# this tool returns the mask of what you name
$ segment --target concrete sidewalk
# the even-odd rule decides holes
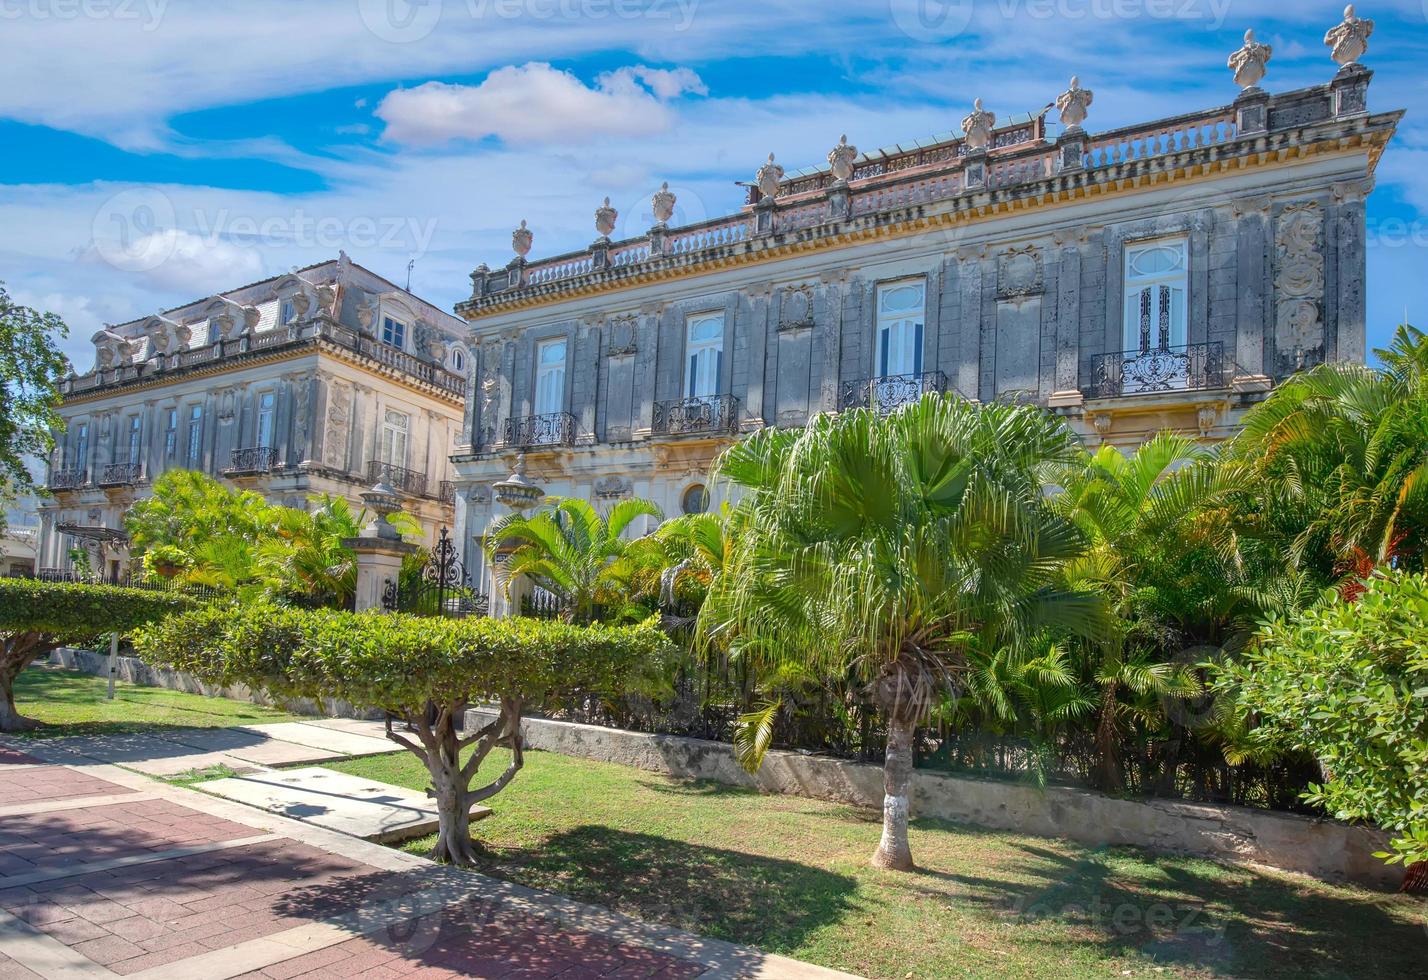
[[[77,761],[73,752],[44,743],[0,742],[0,978],[142,977],[146,980],[223,980],[243,978],[558,977],[836,978],[848,975],[646,923],[588,905],[444,866],[389,848],[162,782],[104,762]]]

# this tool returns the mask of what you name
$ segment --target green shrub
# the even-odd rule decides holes
[[[59,646],[81,643],[109,633],[125,633],[145,623],[194,607],[192,601],[182,597],[151,591],[81,583],[52,583],[26,579],[0,579],[0,731],[15,731],[33,727],[33,723],[19,715],[13,702],[13,684],[22,669]]]
[[[388,736],[421,758],[430,773],[441,823],[434,857],[466,864],[473,860],[468,819],[470,806],[497,794],[523,765],[519,724],[522,713],[556,704],[563,698],[586,693],[614,696],[624,692],[643,665],[664,655],[667,639],[652,623],[623,627],[585,627],[532,619],[450,619],[288,608],[262,603],[239,607],[213,606],[155,624],[135,637],[148,662],[188,672],[214,684],[241,683],[276,696],[342,700],[388,713]],[[477,790],[470,785],[487,753],[500,744],[512,749],[512,764],[495,779]],[[463,711],[473,704],[489,704],[499,712],[496,720],[475,733],[462,733]],[[391,717],[405,721],[412,734],[392,729]]]
[[[1325,782],[1311,785],[1304,798],[1346,821],[1370,821],[1394,835],[1387,861],[1417,864],[1428,859],[1428,576],[1393,573],[1373,578],[1357,603],[1340,599],[1264,627],[1259,646],[1231,676],[1241,708],[1259,724],[1253,735],[1273,747],[1307,751],[1318,760]]]

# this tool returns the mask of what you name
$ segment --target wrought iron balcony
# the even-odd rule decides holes
[[[48,488],[53,491],[64,491],[80,489],[88,483],[88,470],[80,468],[75,469],[59,470],[52,471],[48,484]]]
[[[1221,341],[1198,344],[1116,352],[1098,356],[1094,362],[1093,397],[1114,397],[1163,392],[1216,389],[1227,385],[1227,367]]]
[[[448,480],[440,481],[437,498],[440,503],[454,505],[456,497],[456,482]]]
[[[232,451],[231,464],[225,471],[225,475],[249,475],[270,473],[275,467],[277,460],[277,450],[272,447],[250,447]]]
[[[399,491],[411,496],[423,496],[427,494],[428,478],[426,474],[397,465],[378,460],[373,460],[368,462],[367,473],[367,480],[369,484],[384,482]]]
[[[655,403],[653,407],[652,431],[659,435],[714,434],[734,434],[738,429],[739,400],[731,395],[711,395]]]
[[[574,445],[575,419],[570,413],[561,412],[507,419],[505,423],[504,441],[507,446],[521,447],[566,446]]]
[[[891,411],[904,405],[914,403],[927,393],[941,393],[947,391],[947,378],[941,371],[863,379],[844,382],[840,393],[839,410],[874,407],[883,412]]]
[[[117,461],[107,465],[101,470],[98,485],[102,487],[111,487],[130,486],[139,482],[142,477],[142,463],[122,461]]]

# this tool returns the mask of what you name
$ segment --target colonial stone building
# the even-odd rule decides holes
[[[1291,373],[1322,362],[1365,358],[1365,196],[1401,113],[1368,111],[1369,70],[1359,64],[1372,23],[1352,17],[1325,38],[1340,69],[1325,84],[1275,95],[1259,88],[1271,50],[1250,35],[1229,62],[1241,94],[1231,103],[1102,133],[1083,129],[1093,95],[1075,80],[1055,102],[1060,128],[1053,136],[1046,113],[1002,121],[978,99],[956,135],[946,134],[867,153],[841,140],[821,166],[786,173],[770,155],[739,212],[685,227],[668,227],[675,203],[666,186],[651,200],[657,223],[640,238],[611,241],[618,216],[608,204],[596,210],[597,241],[582,251],[532,261],[533,230],[523,224],[513,235],[514,258],[499,269],[477,268],[471,297],[456,308],[470,323],[475,374],[456,462],[458,524],[470,567],[481,568],[478,537],[500,508],[491,489],[525,455],[530,478],[551,493],[598,500],[646,495],[672,515],[710,506],[706,477],[715,455],[742,434],[764,426],[801,426],[814,414],[863,405],[892,408],[927,391],[955,391],[970,399],[1030,402],[1064,417],[1088,443],[1131,446],[1166,426],[1218,441],[1232,432],[1248,407]]]
[[[159,474],[174,467],[198,470],[260,493],[271,502],[304,508],[311,493],[345,497],[361,509],[359,494],[381,479],[402,493],[404,509],[418,517],[429,535],[451,522],[453,493],[448,458],[457,440],[470,362],[462,322],[343,256],[98,332],[94,337],[96,360],[92,371],[66,379],[61,413],[67,424],[46,481],[53,497],[42,507],[38,562],[40,570],[66,570],[75,545],[87,549],[92,567],[108,576],[124,570],[123,514]]]

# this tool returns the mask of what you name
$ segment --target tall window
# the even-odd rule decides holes
[[[142,421],[140,416],[136,414],[129,417],[127,456],[125,462],[136,463],[140,460],[140,441],[142,429]]]
[[[402,321],[389,316],[384,316],[382,326],[382,343],[404,350],[407,325]]]
[[[535,402],[535,413],[541,416],[564,411],[566,364],[566,340],[562,338],[541,343],[537,350],[537,364]]]
[[[89,453],[89,427],[87,423],[81,423],[76,428],[75,432],[73,464],[74,469],[82,469],[87,465]]]
[[[395,466],[406,467],[409,424],[409,416],[396,411],[386,410],[379,448],[379,457],[382,462]]]
[[[1127,246],[1125,253],[1124,347],[1128,350],[1145,353],[1181,346],[1187,343],[1186,323],[1187,283],[1186,240],[1176,239]]]
[[[692,315],[687,321],[686,370],[686,396],[692,398],[712,396],[719,392],[722,361],[724,330],[724,316],[721,312]]]
[[[877,309],[876,374],[881,378],[921,374],[925,317],[925,280],[917,279],[879,285],[877,292]]]
[[[177,438],[178,412],[176,408],[168,408],[165,413],[164,447],[164,456],[166,461],[174,460],[177,450]]]
[[[190,410],[187,437],[186,466],[191,469],[199,469],[201,460],[201,444],[203,408],[199,405],[193,405]]]
[[[259,395],[257,421],[257,446],[261,448],[270,448],[273,444],[275,404],[275,394],[271,392],[265,392]]]
[[[285,299],[280,302],[279,325],[285,325],[291,322],[295,315],[295,306],[293,300],[289,299]]]

